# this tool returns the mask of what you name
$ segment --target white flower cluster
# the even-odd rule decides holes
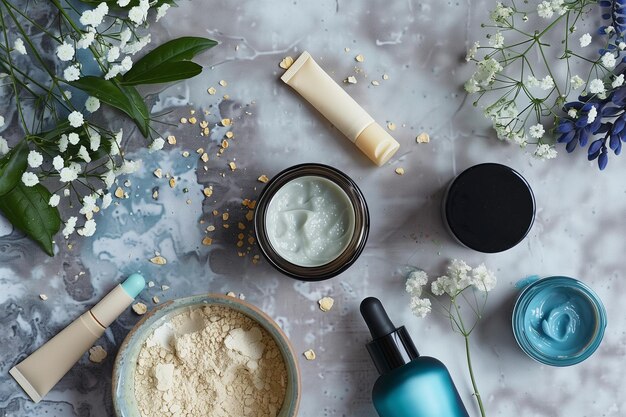
[[[521,147],[525,147],[527,144],[527,139],[523,128],[516,128],[519,113],[515,102],[501,99],[486,109],[484,113],[487,118],[491,119],[493,127],[497,134],[498,139],[515,143]]]
[[[543,1],[537,5],[537,12],[540,17],[546,19],[552,18],[555,13],[560,16],[565,14],[567,11],[566,5],[564,4],[564,0],[553,0],[549,1]]]
[[[447,274],[439,277],[431,283],[430,292],[433,296],[441,296],[445,294],[452,298],[454,298],[467,289],[474,289],[479,291],[488,292],[494,289],[497,283],[497,279],[492,271],[488,270],[484,263],[481,264],[475,268],[470,267],[466,262],[454,258],[449,264],[447,268]],[[432,309],[432,305],[430,299],[422,296],[426,293],[427,296],[428,275],[423,271],[417,270],[410,273],[406,282],[405,290],[411,297],[410,305],[413,313],[419,317],[425,317]]]
[[[468,81],[464,84],[465,90],[469,93],[474,93],[478,92],[492,84],[497,73],[503,69],[503,68],[499,62],[493,58],[488,58],[477,63],[477,69]]]

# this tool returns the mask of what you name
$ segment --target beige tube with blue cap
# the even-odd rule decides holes
[[[109,325],[125,310],[129,307],[145,286],[145,279],[140,274],[133,274],[122,283],[118,285],[90,310],[85,313],[28,357],[10,370],[10,374],[35,403],[39,402],[70,369],[104,332]]]

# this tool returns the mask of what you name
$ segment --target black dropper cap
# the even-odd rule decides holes
[[[375,365],[380,374],[384,374],[392,370],[408,363],[419,356],[419,353],[414,345],[408,332],[404,326],[396,328],[389,318],[381,302],[377,298],[369,297],[361,301],[360,310],[373,338],[366,346]]]

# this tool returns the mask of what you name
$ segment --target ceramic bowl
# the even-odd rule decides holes
[[[114,363],[112,385],[113,405],[116,417],[140,417],[134,394],[134,375],[137,359],[142,346],[155,329],[167,322],[186,309],[200,307],[208,305],[217,305],[231,308],[251,318],[267,331],[275,340],[284,360],[287,371],[287,387],[283,405],[277,417],[296,417],[301,395],[301,387],[299,366],[293,349],[285,334],[269,316],[253,305],[233,297],[215,294],[193,296],[169,301],[158,306],[148,313],[137,323],[124,340],[120,348]]]

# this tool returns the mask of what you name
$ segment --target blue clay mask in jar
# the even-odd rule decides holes
[[[582,282],[568,277],[555,276],[538,280],[527,286],[519,296],[513,311],[513,333],[518,344],[527,355],[542,363],[553,366],[570,366],[581,362],[589,357],[600,345],[607,322],[604,306],[596,294]]]
[[[259,198],[255,215],[255,229],[260,249],[268,261],[282,273],[301,280],[312,281],[327,279],[342,272],[355,262],[365,246],[369,229],[369,214],[363,195],[354,182],[346,175],[340,171],[328,166],[319,164],[302,164],[290,168],[280,173],[267,184]]]

